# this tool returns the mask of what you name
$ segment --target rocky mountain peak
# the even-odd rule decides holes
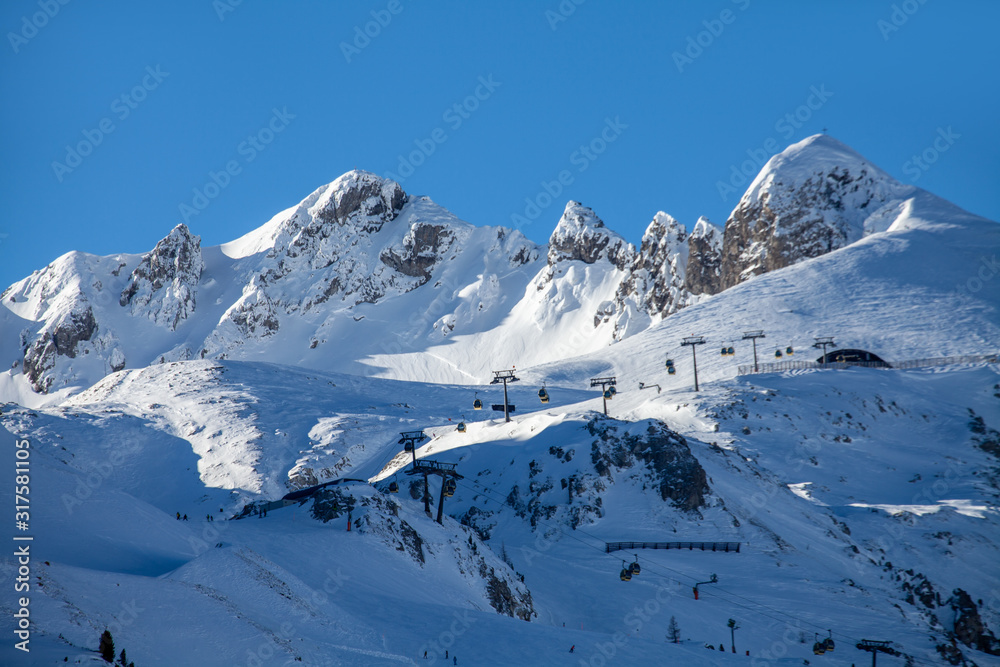
[[[868,234],[886,230],[894,218],[898,204],[915,193],[917,188],[903,185],[842,143],[826,135],[815,135],[788,147],[766,163],[727,220],[722,264],[721,289],[725,289],[758,274],[773,270],[844,247]]]
[[[593,210],[575,201],[569,201],[549,241],[548,262],[550,266],[562,261],[578,260],[591,265],[601,259],[606,259],[619,269],[625,270],[634,258],[634,248],[620,236],[606,227],[604,223]]]
[[[325,225],[331,223],[341,226],[350,225],[366,232],[370,233],[379,231],[384,224],[394,219],[402,209],[408,197],[399,184],[391,179],[384,179],[370,172],[359,170],[353,170],[344,174],[331,183],[310,211],[315,220]]]
[[[684,289],[693,294],[714,294],[720,291],[723,237],[723,231],[714,225],[704,217],[700,217],[688,238],[688,261],[684,281]]]
[[[186,225],[180,223],[148,253],[144,255],[139,265],[132,271],[129,284],[122,292],[119,301],[120,305],[130,307],[132,316],[144,316],[171,330],[175,330],[179,323],[191,315],[195,311],[197,286],[204,268],[200,245],[200,237],[191,234]]]

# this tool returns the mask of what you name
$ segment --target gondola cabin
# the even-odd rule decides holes
[[[786,355],[791,356],[794,354],[794,350],[792,346],[788,346],[785,351]]]
[[[621,570],[620,577],[621,581],[626,582],[631,580],[632,576],[631,572],[628,568],[624,568]]]
[[[483,408],[483,404],[481,400],[477,398],[474,401],[473,406],[474,410],[480,410]]]
[[[398,493],[399,491],[399,487],[397,482],[396,481],[392,481],[389,485],[389,492],[392,493]]]
[[[781,350],[780,349],[776,349],[774,354],[775,358],[782,358],[783,355]]]
[[[613,398],[613,394],[610,389],[606,389],[603,393],[603,398],[607,400],[609,400]]]
[[[443,491],[445,496],[449,497],[453,496],[456,490],[457,486],[455,480],[451,479],[447,479],[444,483],[444,489]]]
[[[538,391],[538,396],[542,404],[549,402],[550,398],[545,388],[544,387]]]
[[[467,429],[466,424],[463,422],[459,422],[457,426],[457,430],[461,433],[465,433]]]
[[[728,349],[728,356],[733,356],[735,355],[735,351],[734,347],[730,346]]]

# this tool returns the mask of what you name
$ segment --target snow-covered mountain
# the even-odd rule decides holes
[[[397,183],[358,170],[344,175],[233,243],[202,249],[199,238],[181,224],[146,254],[99,257],[73,252],[3,291],[1,354],[11,360],[11,370],[0,381],[0,395],[30,402],[31,393],[74,393],[123,368],[142,368],[152,363],[204,358],[262,360],[369,375],[448,382],[479,382],[491,376],[480,349],[505,349],[512,357],[501,364],[537,365],[596,350],[646,330],[686,307],[756,275],[820,256],[873,234],[902,232],[913,218],[939,221],[970,217],[929,194],[897,182],[835,139],[820,134],[789,147],[766,164],[721,231],[702,217],[690,231],[666,213],[657,212],[636,249],[583,204],[569,201],[546,246],[539,247],[512,229],[470,226],[424,197],[407,196]],[[557,346],[536,346],[539,332],[559,342]]]
[[[770,160],[721,230],[702,217],[689,229],[661,210],[633,245],[582,203],[569,201],[547,244],[538,246],[515,231],[473,225],[369,172],[351,171],[232,243],[203,248],[195,231],[180,225],[144,255],[67,254],[4,291],[0,311],[0,351],[12,366],[0,376],[0,436],[31,453],[30,662],[8,642],[0,650],[2,664],[87,663],[105,627],[137,665],[425,664],[498,664],[539,664],[844,665],[868,661],[853,645],[862,638],[891,640],[899,657],[881,656],[880,664],[1000,664],[1000,366],[996,361],[1000,339],[1000,226],[894,180],[830,137],[816,135]],[[993,359],[907,370],[805,368],[738,376],[754,355],[742,332],[762,328],[757,354],[809,359],[814,336],[834,336],[837,347],[868,350],[889,361],[979,353]],[[740,543],[740,551],[612,549],[616,542]],[[413,458],[456,465],[455,494],[445,495],[439,477],[411,474]],[[521,381],[510,385],[511,423],[487,408],[503,399],[489,371],[514,368]],[[244,510],[332,481],[313,495],[236,520]],[[701,392],[693,392],[693,350],[679,343],[692,334],[709,341],[696,351]],[[3,630],[14,637],[18,602],[1,596]],[[606,404],[589,379],[611,375],[619,391]],[[20,575],[16,558],[5,555],[0,570],[10,591]],[[398,433],[423,429],[429,438],[407,453]],[[813,640],[830,630],[837,648],[814,657]],[[622,582],[621,569],[637,559],[642,573]],[[672,616],[681,627],[678,644],[665,641]],[[727,619],[739,621],[733,648]],[[11,484],[0,498],[16,504]]]

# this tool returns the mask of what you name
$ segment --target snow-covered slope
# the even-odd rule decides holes
[[[32,656],[27,663],[9,642],[0,646],[2,664],[86,663],[106,626],[136,664],[442,664],[446,654],[464,664],[746,664],[795,665],[847,665],[868,660],[852,646],[861,638],[893,640],[899,665],[1000,664],[1000,457],[1000,367],[994,360],[917,369],[806,369],[738,376],[754,357],[743,331],[761,329],[759,359],[815,359],[814,336],[833,336],[837,347],[866,349],[889,361],[1000,352],[999,227],[918,189],[903,188],[833,139],[813,136],[770,161],[722,230],[701,218],[691,230],[659,211],[636,249],[581,202],[569,202],[546,246],[536,246],[515,231],[471,226],[425,198],[366,172],[348,173],[234,242],[204,249],[194,231],[179,226],[146,255],[94,256],[71,252],[4,291],[0,311],[0,351],[12,366],[0,376],[0,438],[30,442]],[[414,457],[457,466],[454,496],[431,474],[432,512],[424,514],[424,475],[408,475]],[[739,551],[608,549],[607,542],[740,542]],[[522,380],[509,386],[512,422],[488,408],[503,400],[503,389],[487,383],[497,369],[513,369]],[[301,500],[238,520],[225,520],[296,490],[340,480]],[[0,596],[0,629],[12,637],[16,600]],[[590,378],[615,375],[618,393],[605,404]],[[20,564],[8,553],[0,561],[5,588],[12,591]],[[813,638],[832,630],[836,652],[813,656]],[[408,454],[398,433],[419,429],[430,437]],[[690,335],[706,336],[697,352],[700,392],[695,393]],[[643,572],[626,583],[618,575],[637,558]],[[680,643],[665,642],[672,617],[680,624]],[[0,499],[14,507],[13,485],[6,485]],[[728,619],[740,624],[731,648]]]

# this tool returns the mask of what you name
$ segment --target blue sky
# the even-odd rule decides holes
[[[635,244],[658,209],[691,226],[700,214],[721,225],[742,194],[740,166],[753,170],[772,146],[782,147],[825,129],[899,179],[926,188],[977,214],[1000,220],[999,39],[1000,3],[931,0],[796,2],[725,0],[698,2],[436,2],[401,0],[362,2],[191,0],[166,3],[11,0],[2,4],[2,176],[0,186],[0,284],[5,286],[72,249],[101,254],[147,251],[182,220],[210,246],[239,237],[352,167],[398,176],[406,192],[427,195],[473,224],[520,225],[536,242],[546,241],[568,199],[579,199]]]

